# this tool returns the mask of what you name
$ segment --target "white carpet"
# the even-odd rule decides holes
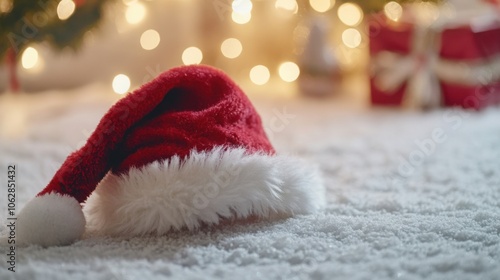
[[[196,232],[174,233],[168,236],[122,240],[87,234],[84,239],[71,246],[44,249],[39,247],[17,248],[16,273],[7,270],[6,247],[2,247],[0,279],[161,279],[165,278],[190,279],[472,279],[500,279],[500,109],[493,109],[471,114],[458,110],[443,110],[426,113],[366,108],[335,100],[282,99],[270,100],[259,96],[254,101],[279,152],[295,154],[308,159],[320,166],[327,186],[328,209],[316,215],[297,217],[286,220],[235,225]],[[69,152],[81,145],[112,102],[95,88],[86,88],[86,94],[62,95],[61,99],[57,93],[12,99],[0,95],[0,184],[2,191],[0,198],[0,216],[4,222],[7,215],[6,185],[8,164],[17,164],[17,211],[46,185]],[[428,156],[414,142],[432,138],[433,134],[441,143],[434,142],[435,148],[427,140]]]

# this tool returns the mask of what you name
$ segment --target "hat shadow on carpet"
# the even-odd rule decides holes
[[[223,221],[218,225],[204,225],[195,230],[184,229],[180,230],[173,230],[169,233],[161,236],[151,234],[137,237],[113,237],[92,232],[86,232],[82,239],[69,246],[62,246],[42,247],[38,245],[32,245],[18,248],[20,262],[28,256],[30,260],[45,259],[50,256],[51,262],[68,263],[67,254],[71,254],[72,258],[77,259],[79,263],[93,262],[97,259],[101,262],[105,260],[118,258],[123,261],[154,260],[160,258],[184,266],[192,266],[197,264],[178,257],[183,256],[192,248],[211,246],[222,247],[222,249],[231,251],[242,246],[236,242],[232,242],[232,239],[241,236],[270,231],[276,226],[291,218],[282,218],[271,220],[252,217],[242,220]]]

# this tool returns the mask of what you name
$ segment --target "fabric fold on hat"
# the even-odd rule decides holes
[[[133,236],[149,234],[164,234],[181,228],[194,229],[204,224],[217,224],[225,219],[244,218],[252,216],[262,218],[312,213],[325,205],[324,188],[316,169],[295,158],[277,155],[265,133],[259,116],[241,89],[221,71],[208,66],[185,66],[169,70],[119,101],[107,112],[83,147],[70,155],[49,183],[18,215],[18,239],[22,243],[46,246],[70,244],[79,239],[87,226],[101,233],[118,236]]]

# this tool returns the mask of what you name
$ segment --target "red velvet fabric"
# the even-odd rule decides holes
[[[192,150],[202,151],[211,150],[216,146],[233,147],[244,147],[249,153],[260,152],[271,155],[275,152],[264,131],[259,116],[241,89],[226,75],[221,71],[208,66],[185,66],[172,69],[164,73],[134,92],[129,94],[114,105],[101,120],[96,129],[83,147],[70,155],[66,160],[45,189],[37,195],[53,192],[74,196],[79,202],[84,202],[109,170],[118,174],[124,173],[132,167],[140,167],[157,160],[168,159],[175,155],[185,158]]]

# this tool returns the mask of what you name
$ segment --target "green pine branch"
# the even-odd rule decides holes
[[[56,49],[60,50],[66,47],[77,48],[82,44],[85,32],[97,26],[101,20],[103,15],[103,6],[110,1],[100,0],[86,0],[79,6],[77,6],[73,14],[66,20],[60,20],[57,15],[57,6],[61,0],[16,0],[12,2],[12,9],[7,13],[0,13],[0,60],[4,57],[9,49],[13,49],[17,54],[23,51],[29,44],[47,41]]]

